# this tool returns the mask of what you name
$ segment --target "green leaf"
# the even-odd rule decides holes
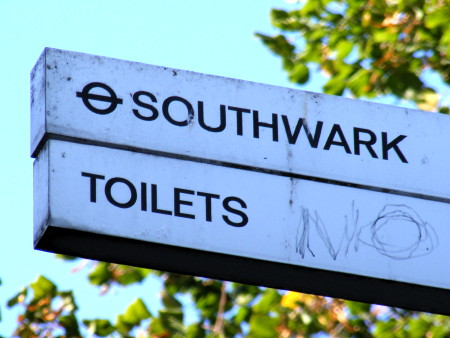
[[[351,41],[345,40],[341,40],[337,43],[336,48],[337,54],[337,58],[342,60],[348,56],[352,50],[354,45]]]
[[[30,284],[31,289],[32,288],[34,295],[33,302],[39,301],[41,299],[45,297],[47,297],[54,298],[56,294],[57,288],[55,284],[45,277],[43,276],[39,276],[36,281]]]
[[[396,326],[397,322],[395,319],[389,319],[386,321],[378,321],[375,326],[375,336],[383,337],[387,336],[388,337],[392,334],[393,328]]]
[[[140,322],[151,317],[151,314],[142,300],[138,298],[126,309],[125,313],[118,316],[117,319],[116,326],[119,332],[128,334],[134,327],[140,325]]]
[[[260,313],[266,313],[266,314],[274,310],[278,310],[280,302],[282,297],[276,289],[266,289],[263,294],[260,301],[253,307],[254,311]]]
[[[140,283],[141,282],[147,277],[151,270],[122,265],[118,265],[116,268],[117,274],[118,275],[116,279],[119,284],[124,286],[136,283]]]
[[[8,300],[7,305],[8,308],[10,308],[14,306],[19,303],[22,298],[22,300],[27,296],[28,292],[28,289],[26,288],[22,288],[22,290],[14,296]]]
[[[427,14],[425,18],[425,26],[429,28],[435,28],[439,26],[444,26],[445,28],[448,24],[448,22],[450,15],[450,8],[445,6],[443,6],[438,8],[432,12]]]
[[[327,36],[327,30],[323,29],[320,28],[320,27],[316,27],[318,28],[311,32],[311,33],[308,37],[308,41],[309,43],[313,42],[318,41]]]
[[[450,114],[450,108],[448,107],[440,107],[439,109],[439,113],[448,114]]]
[[[430,321],[426,320],[425,317],[421,316],[417,318],[415,318],[410,320],[407,328],[408,336],[412,338],[417,338],[426,337],[427,333],[429,330],[433,325]]]
[[[186,331],[186,337],[189,338],[201,338],[205,337],[206,333],[204,328],[199,324],[198,323],[194,323],[194,324],[189,325]]]
[[[105,337],[115,332],[115,327],[108,321],[110,320],[102,319],[95,319],[93,320],[84,320],[83,322],[84,324],[92,334],[94,334],[98,336]]]
[[[282,21],[289,19],[289,15],[287,11],[276,9],[272,9],[270,13],[272,21],[272,22],[275,26],[275,22]]]
[[[55,256],[59,259],[66,261],[72,261],[80,259],[79,257],[71,256],[70,255],[56,254]]]
[[[162,310],[159,313],[160,324],[163,329],[170,332],[172,334],[183,334],[184,332],[183,319],[183,312],[180,311]]]
[[[161,318],[156,318],[152,320],[149,326],[149,333],[156,337],[164,337],[169,336],[169,330],[165,328],[162,322]]]
[[[172,310],[180,310],[182,306],[182,305],[175,297],[164,290],[163,289],[161,296],[162,301],[165,307]]]
[[[297,63],[289,73],[289,81],[297,83],[302,84],[308,81],[309,77],[309,71],[308,67],[303,64],[299,63]]]
[[[58,292],[58,294],[61,299],[63,303],[64,309],[67,311],[72,312],[78,309],[77,305],[76,305],[73,293],[73,291],[64,291],[62,292]]]
[[[249,325],[250,323],[250,328],[249,337],[262,338],[272,338],[279,337],[276,327],[278,323],[278,320],[265,315],[253,315],[250,320]]]
[[[257,33],[256,32],[256,37],[260,38],[265,45],[276,54],[280,56],[290,58],[293,56],[294,46],[292,46],[286,38],[282,35],[278,35],[274,37],[271,37],[263,34]]]
[[[369,312],[371,307],[371,304],[358,302],[351,301],[347,301],[345,302],[352,315],[361,316],[359,315],[365,314]]]
[[[251,308],[244,306],[242,307],[240,307],[234,318],[234,321],[239,324],[243,322],[247,322],[249,319],[252,313]]]
[[[416,92],[419,92],[422,87],[423,87],[423,83],[417,75],[411,72],[400,69],[397,69],[393,71],[392,75],[388,77],[386,84],[391,91],[396,95],[400,97],[404,96],[408,90]]]
[[[354,95],[358,97],[366,95],[368,95],[370,90],[370,75],[369,71],[363,68],[361,68],[354,74],[348,79],[347,85]]]
[[[326,94],[337,95],[341,95],[344,91],[346,85],[345,81],[339,78],[333,77],[324,85],[323,89]]]
[[[194,291],[194,301],[196,302],[196,306],[200,311],[202,316],[210,320],[214,321],[218,308],[221,292],[221,285],[218,281],[214,281],[214,283],[208,285],[204,285]]]
[[[88,276],[90,283],[94,285],[100,285],[107,284],[112,278],[113,277],[112,272],[109,268],[110,264],[108,263],[102,262],[97,263],[97,264],[95,268]]]
[[[389,42],[393,43],[397,42],[398,38],[398,34],[395,32],[387,30],[375,30],[373,34],[373,41],[380,43],[384,43]]]
[[[320,2],[316,0],[308,0],[305,4],[300,11],[300,12],[302,16],[306,16],[317,15],[319,10],[320,10]]]
[[[450,44],[450,27],[449,27],[442,36],[440,40],[440,44],[444,46],[449,46]]]
[[[65,336],[68,337],[81,337],[81,335],[79,331],[79,327],[78,322],[74,314],[70,314],[70,315],[61,316],[58,321],[59,325],[63,327],[65,331]]]

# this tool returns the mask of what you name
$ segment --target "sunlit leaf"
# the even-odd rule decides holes
[[[49,297],[51,298],[55,297],[57,289],[55,284],[45,277],[43,276],[39,276],[36,281],[30,284],[31,289],[32,287],[34,298],[33,296],[33,301],[37,301],[45,297]]]
[[[23,301],[26,296],[28,292],[28,289],[26,288],[22,288],[22,290],[14,296],[9,299],[7,303],[7,307],[10,308],[17,304],[22,300]]]
[[[302,84],[303,83],[307,82],[309,78],[309,70],[307,66],[303,64],[297,63],[289,73],[289,77],[290,81]]]
[[[265,315],[259,315],[257,314],[252,316],[249,323],[250,329],[249,337],[260,338],[274,338],[279,336],[276,327],[278,323],[278,320]]]
[[[425,19],[425,23],[426,27],[431,28],[435,28],[439,26],[445,26],[448,24],[448,20],[450,16],[450,8],[448,7],[443,6],[437,8],[432,12],[426,15]]]
[[[260,300],[253,308],[256,312],[261,313],[268,313],[278,307],[282,297],[278,291],[279,290],[273,289],[266,289],[263,294]]]
[[[198,324],[192,324],[188,326],[186,332],[186,337],[189,338],[201,338],[205,337],[206,333],[204,328],[200,325]]]
[[[127,334],[136,326],[140,325],[141,321],[150,318],[151,314],[142,300],[138,298],[130,305],[128,307],[125,312],[117,317],[116,325],[117,329],[120,333]]]
[[[356,315],[356,316],[368,313],[370,311],[371,305],[372,304],[357,302],[351,301],[347,301],[346,304],[352,315]]]
[[[349,55],[353,48],[354,44],[350,41],[344,40],[340,40],[337,45],[336,47],[337,53],[337,58],[342,59],[346,58]]]
[[[109,268],[110,264],[108,263],[103,262],[99,262],[96,266],[94,270],[88,275],[89,281],[94,285],[101,285],[106,283],[112,279],[113,277],[112,271]]]
[[[105,337],[115,332],[115,328],[114,327],[108,320],[104,319],[96,319],[92,320],[84,320],[83,322],[85,326],[87,326],[88,329],[91,333],[101,337]]]

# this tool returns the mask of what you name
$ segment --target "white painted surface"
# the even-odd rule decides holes
[[[310,176],[450,199],[450,144],[448,140],[450,121],[448,116],[277,87],[95,56],[51,49],[47,49],[43,55],[45,67],[37,66],[34,79],[45,79],[45,90],[37,85],[38,94],[33,93],[31,151],[35,152],[44,132],[119,145],[177,154]],[[103,115],[92,112],[82,103],[83,89],[92,82],[100,82],[110,87],[122,102],[111,113]],[[173,96],[181,97],[192,104],[195,113],[187,126],[179,126],[169,122],[162,113],[164,101]],[[300,118],[304,119],[313,133],[319,120],[323,122],[321,135],[316,148],[311,147],[302,128],[295,144],[290,145],[281,115],[287,116],[292,132]],[[221,132],[210,132],[199,126],[198,101],[203,102],[206,123],[211,126],[219,126],[220,105],[225,105],[227,127]],[[355,155],[354,128],[369,130],[378,138],[371,148],[377,159],[364,144],[360,146],[360,155]],[[149,96],[139,96],[140,101],[152,105],[158,110],[158,117],[151,121],[140,120],[132,112],[137,108],[140,115],[149,117],[153,114],[150,110],[138,106],[132,96],[140,91],[153,93],[156,102],[152,102]],[[255,137],[253,129],[255,109],[261,122],[271,122],[275,113],[278,125],[278,141],[273,141],[273,130],[261,126],[259,138]],[[349,146],[348,153],[343,145],[329,144],[329,150],[323,150],[334,124],[339,126]],[[171,102],[168,111],[175,122],[182,122],[188,119],[186,107],[181,102]],[[389,143],[402,135],[407,136],[396,144],[407,164],[393,147],[387,153],[389,159],[383,159],[381,140],[384,132]],[[242,113],[242,135],[238,135],[238,113],[229,107],[249,108],[250,113]],[[89,103],[97,109],[105,109],[111,104],[90,99]],[[94,88],[88,93],[105,96],[109,95],[103,88]],[[370,135],[363,132],[360,139],[367,141]],[[343,143],[338,134],[332,140]]]
[[[40,187],[36,193],[50,196],[48,213],[38,211],[35,226],[47,223],[54,226],[220,253],[285,263],[448,289],[450,285],[450,271],[447,267],[450,247],[450,232],[449,228],[450,208],[448,204],[407,197],[290,178],[119,150],[59,141],[50,140],[40,154],[35,169],[35,186],[49,178],[48,192]],[[158,191],[158,208],[174,212],[174,188],[217,194],[220,198],[212,199],[211,222],[206,221],[205,198],[195,194],[182,194],[181,212],[196,216],[192,219],[151,212],[151,184],[156,184]],[[128,208],[120,208],[109,202],[105,194],[106,182],[117,177],[126,179],[137,188],[136,204]],[[249,223],[242,227],[231,226],[224,221],[223,215],[238,223],[242,218],[224,209],[221,201],[228,196],[235,196],[245,201],[247,208],[241,208],[235,203],[230,205],[245,212]],[[132,194],[125,184],[120,182],[111,185],[111,197],[120,203],[126,203]],[[91,181],[81,172],[102,175],[106,178],[96,180],[96,202],[91,202]],[[143,181],[148,187],[147,211],[142,210],[140,187]],[[46,210],[45,201],[37,195],[35,201],[37,210]]]

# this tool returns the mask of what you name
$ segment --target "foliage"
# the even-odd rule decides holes
[[[24,288],[17,294],[8,301],[7,306],[11,307],[21,304],[23,307],[23,313],[17,318],[18,326],[14,333],[15,336],[24,337],[39,337],[58,336],[73,337],[80,336],[79,327],[75,314],[77,308],[72,291],[58,291],[55,284],[43,276],[39,276],[36,281]]]
[[[20,337],[83,337],[86,332],[95,337],[117,336],[122,337],[230,337],[243,334],[248,337],[310,337],[320,333],[335,337],[448,337],[450,333],[450,322],[447,317],[342,300],[240,284],[189,276],[130,267],[96,261],[91,266],[87,279],[104,293],[111,288],[124,287],[133,283],[139,283],[152,274],[161,277],[164,285],[160,295],[162,305],[157,314],[151,314],[142,299],[137,299],[128,306],[123,313],[118,315],[115,322],[100,318],[80,321],[76,314],[77,307],[71,291],[59,291],[51,281],[41,276],[8,301],[8,307],[21,306],[23,310],[18,319],[18,326],[13,335]],[[186,321],[186,311],[196,311],[195,320]],[[189,302],[180,301],[189,296]],[[99,278],[92,278],[93,274]]]
[[[430,70],[438,74],[446,85],[450,85],[450,27],[448,19],[450,15],[450,3],[445,0],[304,0],[291,11],[272,9],[271,16],[273,26],[280,30],[280,34],[275,36],[256,34],[269,49],[280,57],[291,81],[300,84],[307,82],[311,73],[310,66],[317,65],[329,78],[323,88],[325,93],[337,95],[348,93],[355,97],[373,98],[377,96],[390,94],[413,101],[422,109],[449,113],[449,108],[440,98],[435,88],[425,85],[423,78],[424,72]]]

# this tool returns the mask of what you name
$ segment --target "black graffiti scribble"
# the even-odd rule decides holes
[[[308,251],[313,257],[317,257],[310,241],[311,232],[317,234],[333,260],[336,260],[342,251],[345,257],[349,254],[352,243],[354,252],[358,252],[362,244],[376,249],[378,253],[390,258],[398,260],[403,260],[430,254],[438,245],[438,237],[432,226],[423,220],[411,207],[404,205],[385,205],[373,221],[363,226],[359,226],[360,214],[353,200],[350,215],[345,215],[345,224],[341,238],[337,243],[333,244],[325,225],[317,211],[311,212],[308,208],[302,207],[300,219],[296,235],[296,251],[303,259]]]
[[[345,225],[344,234],[345,238],[342,240],[345,240],[346,244],[345,251],[345,255],[347,255],[349,251],[350,247],[351,244],[354,239],[356,234],[357,234],[357,230],[359,218],[359,210],[355,208],[355,203],[356,202],[352,201],[352,205],[350,218],[348,215],[345,215]],[[357,249],[357,242],[356,242],[354,248],[356,252]]]
[[[309,238],[310,228],[310,224],[309,220],[310,218],[308,209],[302,207],[302,212],[298,229],[297,227],[296,240],[296,252],[300,254],[303,259],[305,257],[306,249],[310,252],[313,257],[316,257],[310,247]]]
[[[404,205],[386,205],[380,212],[374,221],[359,230],[357,238],[359,243],[363,243],[374,248],[382,255],[398,260],[403,260],[423,256],[432,252],[438,245],[438,238],[435,231],[432,226],[422,220],[420,216],[411,207]],[[404,234],[400,232],[405,229],[405,223],[410,230],[415,234],[406,240]],[[392,230],[391,234],[395,234],[396,238],[384,238],[383,233]]]
[[[311,216],[309,209],[302,207],[302,212],[299,227],[297,228],[296,241],[296,252],[300,254],[304,259],[307,249],[314,258],[315,256],[310,244],[310,235],[312,228],[316,231],[326,248],[331,257],[336,261],[344,242],[347,242],[345,249],[346,253],[349,251],[350,244],[356,233],[356,227],[351,232],[348,226],[348,222],[346,222],[346,226],[343,234],[338,246],[334,246],[331,240],[324,223],[316,211]],[[356,213],[356,223],[358,217],[358,213]],[[352,216],[354,219],[355,215]],[[355,220],[352,219],[353,223]]]

